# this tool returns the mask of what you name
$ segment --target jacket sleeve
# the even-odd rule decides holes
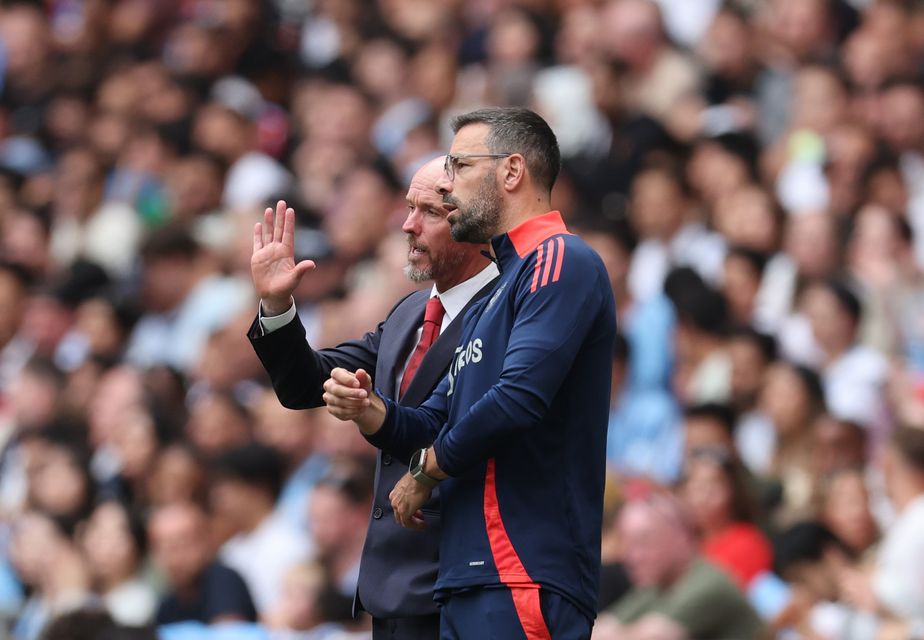
[[[458,475],[470,467],[493,456],[495,451],[511,436],[535,426],[543,419],[591,330],[615,333],[615,309],[606,309],[604,305],[614,306],[604,269],[598,257],[584,246],[569,244],[567,259],[563,260],[559,280],[536,287],[533,269],[523,269],[516,286],[515,316],[499,379],[457,422],[441,431],[434,444],[439,467],[449,475]],[[575,375],[599,375],[599,372],[579,372]]]
[[[415,450],[431,445],[446,421],[448,414],[447,392],[449,385],[448,377],[444,377],[425,403],[417,407],[402,406],[379,393],[386,405],[386,418],[378,432],[365,438],[374,446],[388,452],[402,460],[407,461]]]
[[[342,343],[332,348],[315,350],[308,343],[303,325],[297,316],[284,327],[264,335],[259,323],[259,317],[255,319],[248,332],[248,338],[271,380],[274,390],[283,406],[292,409],[304,409],[324,406],[322,384],[328,379],[333,368],[340,367],[353,371],[362,368],[374,376],[384,321],[379,323],[375,330],[365,334],[361,339]],[[407,299],[406,296],[394,306],[391,312]]]

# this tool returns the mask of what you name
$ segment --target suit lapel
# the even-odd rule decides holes
[[[446,373],[459,343],[462,332],[465,316],[471,307],[492,290],[497,282],[497,277],[476,293],[461,311],[446,328],[427,352],[405,394],[399,404],[410,406],[418,406],[429,396]]]
[[[396,381],[411,349],[416,330],[422,324],[424,311],[429,296],[430,290],[421,290],[413,294],[394,310],[384,325],[377,359],[375,384],[390,397],[394,396],[397,390]]]

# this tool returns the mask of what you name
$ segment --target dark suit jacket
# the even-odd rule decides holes
[[[334,367],[342,367],[352,371],[361,368],[373,373],[374,386],[386,394],[393,393],[399,376],[414,345],[415,333],[422,323],[429,290],[421,290],[401,299],[376,329],[358,340],[346,342],[329,349],[313,350],[307,342],[302,324],[298,318],[284,327],[264,336],[256,319],[247,335],[271,379],[275,391],[284,407],[299,409],[323,406],[322,387]],[[432,598],[438,563],[439,529],[438,495],[423,508],[428,527],[422,532],[401,528],[395,521],[387,494],[407,471],[407,461],[396,460],[387,452],[378,452],[373,509],[363,552],[359,578],[358,595],[362,607],[379,619],[434,614],[437,610]],[[475,295],[430,348],[400,403],[409,406],[417,406],[425,401],[446,373],[460,338],[464,316],[472,303],[492,290],[495,279]]]

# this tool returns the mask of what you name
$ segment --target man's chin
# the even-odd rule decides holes
[[[450,227],[450,234],[453,240],[461,243],[482,244],[490,240],[490,236],[482,238],[483,234],[480,229],[462,226],[457,226],[453,227]]]
[[[419,283],[428,281],[432,279],[432,266],[428,263],[422,266],[412,264],[410,260],[404,268],[405,275],[410,281]]]

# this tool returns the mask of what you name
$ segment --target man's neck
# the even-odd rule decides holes
[[[835,363],[850,351],[854,346],[856,342],[848,342],[844,341],[833,345],[824,349],[826,357],[824,364],[827,367]]]
[[[683,562],[680,562],[658,587],[662,591],[666,591],[672,587],[681,579],[686,575],[695,559],[695,555],[692,555]]]
[[[484,258],[470,263],[459,275],[453,275],[455,277],[436,280],[434,282],[437,292],[441,294],[474,277],[487,267],[489,263]],[[488,245],[488,250],[493,252],[493,248]]]
[[[544,195],[529,194],[511,201],[502,213],[500,227],[498,234],[508,232],[528,220],[537,216],[547,213],[551,210],[551,205],[550,196]]]
[[[181,602],[190,602],[198,599],[200,592],[200,588],[203,577],[209,565],[205,565],[191,582],[180,585],[174,585],[173,589],[177,599]]]

